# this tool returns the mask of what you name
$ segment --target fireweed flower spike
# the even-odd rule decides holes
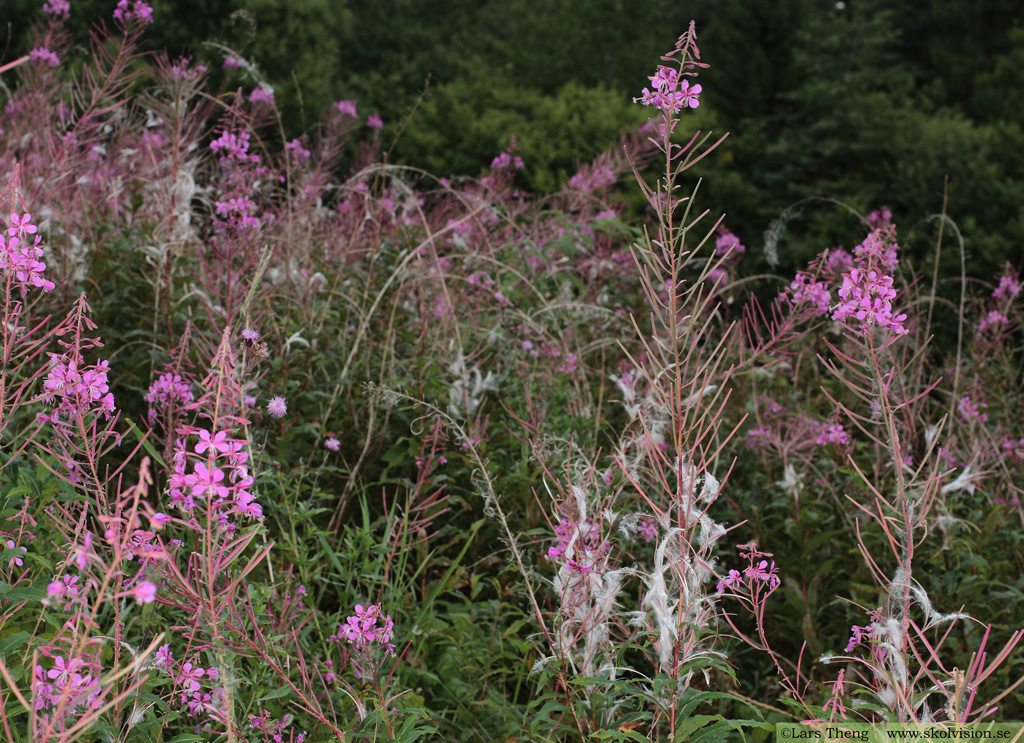
[[[895,230],[891,225],[874,230],[855,250],[855,265],[843,277],[843,285],[838,291],[841,301],[832,309],[834,320],[854,319],[859,324],[854,329],[862,335],[868,333],[873,325],[889,329],[895,338],[908,332],[902,323],[908,318],[906,314],[894,314],[892,304],[897,295],[891,272],[898,262],[897,254],[898,246],[895,241]]]
[[[29,58],[34,62],[52,67],[56,67],[60,65],[60,59],[55,53],[44,47],[35,47],[29,54]]]
[[[19,287],[23,295],[27,293],[29,287],[39,288],[45,291],[52,291],[55,286],[53,282],[45,279],[43,275],[47,265],[40,260],[43,256],[43,249],[36,225],[32,224],[32,215],[28,213],[21,215],[11,212],[7,229],[0,233],[0,272],[14,274],[15,285]]]
[[[126,26],[133,22],[145,25],[152,23],[153,9],[143,0],[136,0],[130,3],[129,0],[120,0],[114,12],[114,18],[121,24]]]
[[[351,652],[350,659],[355,669],[357,678],[370,679],[377,676],[387,656],[395,656],[395,646],[392,641],[394,634],[394,623],[389,615],[384,615],[380,604],[366,606],[356,605],[352,616],[347,617],[345,623],[338,625],[337,632],[329,637],[330,641],[340,643],[347,642]]]
[[[696,43],[695,24],[691,22],[689,30],[679,38],[674,50],[661,58],[666,64],[659,65],[655,74],[649,78],[652,88],[644,88],[641,96],[632,100],[646,106],[653,106],[669,115],[677,115],[685,108],[696,109],[699,105],[699,95],[702,91],[701,84],[694,84],[687,78],[697,76],[696,69],[708,66],[699,62],[699,53]]]

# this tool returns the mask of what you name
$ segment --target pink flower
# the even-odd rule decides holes
[[[85,569],[92,551],[92,537],[91,532],[86,531],[81,545],[76,546],[74,552],[74,558],[77,568],[81,571]]]
[[[892,223],[892,213],[888,208],[884,207],[880,210],[874,210],[868,215],[867,220],[869,227],[873,230],[891,225]]]
[[[698,84],[691,85],[689,80],[681,80],[678,71],[665,65],[660,65],[655,75],[650,78],[653,90],[644,87],[641,98],[634,98],[634,102],[638,102],[646,106],[653,106],[660,110],[677,114],[685,108],[697,108],[699,104],[698,96],[702,91],[702,86]]]
[[[246,328],[241,331],[241,337],[246,341],[250,343],[255,343],[259,340],[260,336],[259,332],[253,328]]]
[[[212,151],[223,153],[219,159],[223,162],[234,160],[241,162],[255,162],[259,160],[258,155],[248,155],[250,135],[248,131],[235,132],[224,130],[219,137],[209,144]]]
[[[886,226],[875,228],[865,239],[861,244],[854,248],[854,256],[858,263],[865,265],[871,264],[880,268],[893,269],[898,263],[897,251],[898,247],[895,241],[895,228],[888,224]]]
[[[130,593],[135,599],[137,603],[144,604],[152,603],[155,599],[156,595],[156,588],[155,584],[149,581],[142,581],[133,588]]]
[[[55,53],[44,47],[36,47],[30,51],[29,56],[32,61],[50,66],[55,67],[60,65],[60,59]]]
[[[156,420],[159,408],[168,408],[173,404],[184,405],[192,401],[193,397],[191,384],[182,378],[180,374],[166,372],[159,377],[149,388],[144,398],[150,405],[148,412],[148,417],[151,422]]]
[[[222,498],[228,497],[229,492],[228,488],[220,484],[224,480],[225,474],[218,466],[210,470],[205,463],[197,462],[194,468],[194,474],[187,477],[187,482],[191,485],[193,497],[203,496],[211,490],[218,496]]]
[[[76,673],[77,669],[81,667],[82,663],[79,659],[71,658],[66,661],[63,657],[58,655],[55,659],[54,667],[47,672],[47,677],[55,681],[57,688],[62,688],[70,682],[77,676],[80,680],[80,674]]]
[[[229,431],[219,431],[211,438],[210,432],[204,429],[199,431],[199,441],[195,444],[194,449],[195,453],[202,454],[211,449],[218,453],[232,453],[236,451],[240,448],[241,444],[228,439]]]
[[[773,591],[779,584],[778,571],[774,561],[771,562],[770,567],[767,560],[760,560],[757,565],[746,568],[744,572],[750,579],[768,583]]]
[[[965,395],[960,400],[957,407],[962,419],[969,422],[975,420],[982,422],[987,421],[987,414],[981,411],[988,408],[987,404],[982,400],[976,402],[972,401],[970,395]]]
[[[852,635],[845,650],[848,653],[853,651],[856,647],[866,645],[870,642],[871,635],[875,628],[875,624],[873,623],[863,627],[854,625],[851,628]]]
[[[658,530],[654,518],[646,517],[641,519],[638,525],[637,530],[638,535],[646,542],[652,542],[656,540],[658,535]]]
[[[367,127],[373,129],[383,129],[384,123],[377,113],[375,113],[370,115],[367,119],[366,124]]]
[[[390,643],[393,636],[393,622],[390,616],[383,616],[381,610],[380,604],[364,607],[356,604],[354,616],[350,616],[346,619],[346,623],[339,626],[337,635],[333,636],[337,640],[345,639],[352,645],[365,648],[375,643],[383,646],[389,654],[394,655],[394,646]]]
[[[844,427],[840,424],[831,424],[826,426],[822,433],[817,438],[816,443],[820,445],[835,444],[844,446],[849,444],[850,440],[849,435],[845,432]]]
[[[263,518],[262,506],[255,501],[253,494],[243,490],[236,494],[236,512],[251,518],[259,520]]]
[[[522,169],[524,166],[523,160],[518,156],[514,156],[507,152],[503,152],[492,160],[491,169]]]
[[[311,156],[311,152],[307,149],[303,147],[299,139],[294,139],[285,144],[285,148],[286,152],[290,153],[297,163],[301,164],[307,162]]]
[[[742,580],[742,575],[738,570],[730,569],[728,577],[718,583],[716,587],[718,592],[722,594],[727,586],[731,586],[739,584]]]
[[[176,77],[187,80],[196,79],[206,71],[206,67],[200,63],[194,67],[190,67],[192,60],[190,56],[180,56],[170,68],[171,73]]]
[[[274,96],[273,89],[265,83],[260,83],[250,94],[249,101],[254,104],[274,105]]]
[[[977,333],[984,333],[990,329],[994,328],[998,329],[1009,324],[1009,318],[1004,314],[995,310],[991,310],[987,315],[979,324],[977,328]]]
[[[7,231],[8,235],[13,237],[16,236],[24,239],[32,234],[36,234],[38,229],[35,225],[31,223],[32,215],[28,213],[20,216],[13,212],[10,216],[10,225]]]
[[[890,329],[897,337],[908,332],[902,323],[907,319],[906,314],[893,315],[892,301],[898,295],[893,287],[893,279],[872,268],[858,267],[854,268],[843,277],[843,285],[839,290],[840,302],[833,310],[833,319],[838,320],[853,318],[859,322],[859,331],[865,334],[873,324]]]
[[[357,117],[356,101],[350,100],[342,100],[336,102],[333,104],[336,110],[345,115],[353,117]]]
[[[746,249],[737,236],[727,230],[723,235],[719,236],[716,240],[716,253],[719,255],[726,255],[732,252],[741,253],[745,253]]]
[[[193,692],[198,692],[201,687],[199,680],[206,674],[203,668],[195,666],[191,663],[184,663],[181,668],[181,672],[175,680],[176,683],[191,690]]]
[[[274,396],[268,403],[266,408],[268,413],[272,416],[278,418],[283,417],[287,411],[287,407],[285,399],[280,396]]]
[[[68,0],[47,0],[43,6],[44,13],[57,19],[64,20],[68,20],[70,13],[70,5]]]
[[[9,570],[16,566],[20,567],[23,566],[23,561],[21,557],[16,556],[9,559]],[[20,549],[23,553],[27,552],[27,549],[23,547],[18,548],[16,544],[13,540],[7,539],[6,544],[7,548],[11,550]]]
[[[330,451],[334,452],[338,452],[340,449],[340,442],[337,438],[331,437],[326,439],[324,443],[324,447]]]
[[[790,302],[797,307],[805,303],[809,305],[817,315],[826,315],[829,311],[831,300],[827,282],[821,281],[814,281],[805,271],[799,271],[787,291]]]
[[[13,271],[17,283],[21,285],[22,293],[26,292],[29,285],[50,292],[54,287],[54,283],[43,278],[43,272],[46,268],[46,264],[40,261],[43,255],[43,249],[39,244],[41,239],[37,234],[31,244],[18,237],[6,237],[0,233],[0,268],[9,272]]]
[[[159,670],[169,671],[170,667],[173,662],[173,656],[169,644],[164,644],[154,655],[154,664]]]
[[[1008,265],[1003,276],[1000,277],[1000,281],[998,286],[993,292],[992,296],[998,300],[1010,300],[1015,298],[1021,293],[1021,284],[1012,268]]]
[[[143,0],[136,0],[132,4],[127,0],[119,0],[113,15],[118,22],[123,25],[127,25],[133,22],[143,25],[147,25],[152,22],[153,9]]]

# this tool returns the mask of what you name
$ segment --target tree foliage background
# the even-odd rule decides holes
[[[752,259],[761,260],[762,234],[785,223],[778,245],[780,271],[796,267],[827,246],[851,215],[811,196],[839,200],[863,212],[885,204],[891,208],[910,255],[924,261],[933,241],[927,217],[946,209],[964,235],[968,261],[980,272],[992,272],[1007,259],[1019,260],[1024,234],[1024,131],[1024,7],[1016,0],[775,0],[765,3],[725,0],[343,0],[156,0],[149,46],[206,59],[217,69],[228,47],[247,57],[275,91],[287,137],[310,129],[333,100],[355,99],[363,116],[377,111],[386,123],[384,134],[392,162],[422,167],[440,175],[478,175],[513,137],[526,164],[521,185],[536,191],[556,191],[583,161],[612,145],[618,134],[644,120],[647,112],[631,102],[691,18],[696,19],[707,69],[697,126],[732,133],[723,150],[700,168],[707,207],[726,212],[728,226],[754,248]],[[10,0],[4,61],[26,52],[24,26],[40,14],[41,1]],[[74,0],[71,24],[81,45],[87,44],[88,19],[111,16],[113,0]],[[950,272],[958,272],[959,256],[949,250],[942,260]],[[224,74],[224,89],[255,83]]]

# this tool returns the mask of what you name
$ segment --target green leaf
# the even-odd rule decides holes
[[[162,469],[167,469],[167,466],[159,452],[158,452],[149,439],[131,419],[126,417],[125,419],[130,427],[128,434],[133,434],[146,452]]]
[[[44,589],[35,586],[17,585],[13,587],[6,583],[0,583],[0,598],[15,600],[42,601],[48,595]]]
[[[258,703],[262,703],[274,699],[278,699],[287,695],[292,690],[286,684],[275,689],[258,699]]]
[[[20,631],[0,639],[0,657],[5,657],[12,652],[23,646],[30,640],[32,636],[29,632],[24,631]]]

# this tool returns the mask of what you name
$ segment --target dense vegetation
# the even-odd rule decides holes
[[[535,191],[557,191],[580,163],[609,148],[622,130],[641,121],[631,100],[650,65],[694,17],[708,51],[707,95],[699,113],[699,127],[733,134],[718,155],[699,168],[710,203],[725,205],[733,228],[757,249],[750,259],[767,269],[760,248],[781,215],[788,216],[778,249],[779,267],[794,271],[826,244],[839,244],[850,224],[810,197],[836,198],[863,211],[885,202],[904,228],[906,246],[915,261],[925,257],[926,217],[943,209],[963,227],[968,258],[981,272],[992,273],[1024,240],[1024,140],[1019,113],[1024,107],[1024,11],[1017,0],[857,0],[850,2],[787,0],[752,5],[742,0],[534,1],[309,0],[300,4],[284,0],[158,0],[146,48],[196,55],[219,65],[228,46],[253,62],[258,75],[274,88],[288,139],[308,131],[335,99],[357,99],[361,114],[379,113],[391,162],[443,173],[478,175],[513,137],[526,164],[516,183]],[[94,19],[110,15],[112,0],[76,0],[68,25],[83,48]],[[22,31],[39,10],[37,0],[13,0],[9,57],[27,52],[30,36]],[[216,79],[225,91],[254,80],[243,71]]]
[[[414,4],[305,4],[197,5],[191,15],[161,4],[46,1],[4,61],[0,145],[0,275],[5,283],[0,344],[0,727],[10,741],[765,740],[777,722],[812,719],[917,722],[1021,719],[1024,432],[1016,410],[1023,388],[1017,163],[1015,7],[936,2],[910,19],[883,2],[825,6],[793,0],[760,18],[738,3],[652,4],[643,25],[632,3],[549,3],[437,4],[427,26],[406,23]]]

